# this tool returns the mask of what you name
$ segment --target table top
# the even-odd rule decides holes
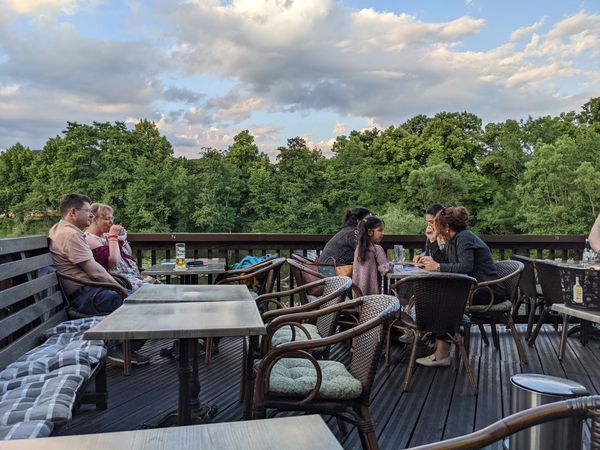
[[[401,268],[395,264],[393,272],[389,272],[385,275],[390,279],[400,279],[408,276],[425,273],[429,273],[428,271],[420,267],[407,265]]]
[[[560,304],[556,303],[551,306],[552,310],[559,313],[564,314],[597,323],[600,323],[600,311],[589,310],[570,307],[565,304]]]
[[[67,449],[110,450],[162,450],[183,448],[193,450],[207,449],[256,450],[303,450],[307,449],[324,450],[338,450],[343,449],[319,415],[309,415],[258,420],[167,428],[118,432],[7,441],[0,441],[0,449],[15,450],[62,450]]]
[[[548,261],[552,262],[559,266],[584,270],[590,269],[595,270],[600,270],[600,262],[584,262],[580,260],[575,260],[549,259]]]
[[[84,339],[115,339],[119,340],[134,339],[169,339],[238,336],[246,336],[266,334],[266,330],[255,302],[247,301],[227,301],[225,302],[192,302],[170,303],[129,303],[121,306],[84,334]]]
[[[224,258],[200,258],[198,259],[186,259],[186,262],[196,261],[201,260],[204,264],[201,266],[186,267],[182,269],[175,268],[175,260],[166,260],[154,265],[149,268],[142,271],[142,275],[154,276],[167,275],[190,275],[213,274],[220,274],[225,273],[225,268],[226,262]]]
[[[142,286],[132,294],[125,299],[123,303],[157,303],[180,302],[203,302],[226,301],[254,301],[248,289],[245,285],[177,285],[155,284],[147,284]]]

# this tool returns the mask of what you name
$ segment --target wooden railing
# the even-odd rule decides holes
[[[239,260],[246,254],[261,255],[269,252],[288,256],[294,251],[306,252],[310,250],[320,252],[332,235],[312,234],[281,234],[247,233],[230,234],[224,233],[132,233],[128,237],[140,265],[154,264],[163,258],[172,258],[174,251],[175,243],[185,242],[188,257],[224,257],[229,264]],[[578,235],[547,235],[543,236],[529,235],[483,235],[482,238],[492,250],[496,259],[508,259],[513,254],[523,254],[538,258],[571,258],[580,259],[586,236]],[[409,252],[410,257],[422,251],[424,243],[424,235],[386,235],[382,243],[391,258],[391,250],[395,244],[402,244]]]

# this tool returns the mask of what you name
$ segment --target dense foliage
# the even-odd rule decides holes
[[[272,161],[260,151],[249,131],[241,131],[227,150],[204,149],[199,159],[175,158],[170,144],[152,122],[143,120],[130,130],[122,123],[68,124],[62,135],[49,139],[42,150],[36,153],[18,143],[0,154],[0,233],[5,235],[44,232],[57,217],[52,213],[65,193],[78,192],[114,206],[116,219],[132,231],[147,232],[185,231],[190,232],[335,232],[345,208],[363,204],[386,219],[387,233],[421,233],[421,214],[430,203],[465,205],[472,214],[472,227],[478,232],[503,234],[522,233],[541,234],[586,233],[600,209],[600,97],[583,104],[582,111],[521,121],[509,120],[484,126],[475,114],[442,112],[431,118],[419,115],[396,127],[352,132],[335,140],[332,158],[325,158],[318,149],[310,149],[302,138],[291,138]]]

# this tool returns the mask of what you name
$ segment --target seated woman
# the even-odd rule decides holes
[[[326,244],[319,257],[320,264],[334,264],[338,266],[352,265],[354,260],[354,254],[357,243],[357,226],[359,222],[370,214],[369,209],[362,207],[358,207],[347,210],[344,216],[342,225],[340,229]],[[338,273],[342,275],[352,276],[351,269],[344,273]]]
[[[468,229],[468,211],[463,207],[446,207],[437,214],[434,221],[436,233],[444,240],[447,262],[437,262],[430,256],[421,256],[417,261],[423,263],[428,271],[435,271],[467,274],[481,282],[500,278],[497,272],[489,247],[476,235]],[[450,345],[442,339],[436,339],[436,346],[435,353],[427,357],[416,359],[417,363],[427,366],[446,366],[450,365],[449,353]],[[489,304],[491,297],[490,291],[486,289],[479,289],[472,300],[472,304]],[[491,287],[494,292],[494,303],[499,303],[506,300],[506,292],[502,286],[495,285]]]
[[[98,203],[91,204],[91,211],[94,217],[90,225],[85,232],[85,238],[92,251],[95,260],[105,268],[110,273],[125,275],[131,283],[134,291],[142,285],[146,283],[153,283],[157,280],[151,277],[142,277],[135,261],[131,256],[131,249],[126,239],[127,235],[125,228],[121,225],[117,225],[113,223],[113,210],[110,206]]]

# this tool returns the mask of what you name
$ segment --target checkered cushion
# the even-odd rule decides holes
[[[71,374],[80,375],[88,380],[91,372],[88,353],[78,350],[73,350],[64,352],[48,357],[44,357],[31,361],[18,361],[11,364],[4,369],[0,374],[0,380],[10,380],[31,375],[52,373],[63,374]]]
[[[72,409],[75,402],[77,391],[85,381],[82,376],[72,375],[50,378],[44,382],[34,383],[6,392],[0,400],[0,425],[10,425],[20,422],[35,420],[50,420],[54,422],[62,422],[68,420],[72,417]]]
[[[17,389],[29,384],[44,381],[53,378],[61,376],[62,375],[55,372],[54,373],[31,375],[22,377],[11,380],[4,381],[0,381],[0,396],[10,390]]]
[[[22,422],[11,425],[0,426],[0,440],[30,439],[37,438],[48,437],[51,433],[54,426],[53,422],[42,420],[36,420],[34,421]]]
[[[75,332],[86,331],[97,324],[103,320],[104,316],[92,316],[63,322],[54,327],[45,331],[46,338],[57,334]]]
[[[53,343],[54,338],[60,338],[62,334],[51,337],[43,344],[31,350],[19,358],[16,362],[31,361],[43,358],[48,358],[61,353],[72,351],[79,351],[86,352],[88,355],[90,364],[95,364],[106,356],[106,348],[102,341],[73,340],[65,344]]]

